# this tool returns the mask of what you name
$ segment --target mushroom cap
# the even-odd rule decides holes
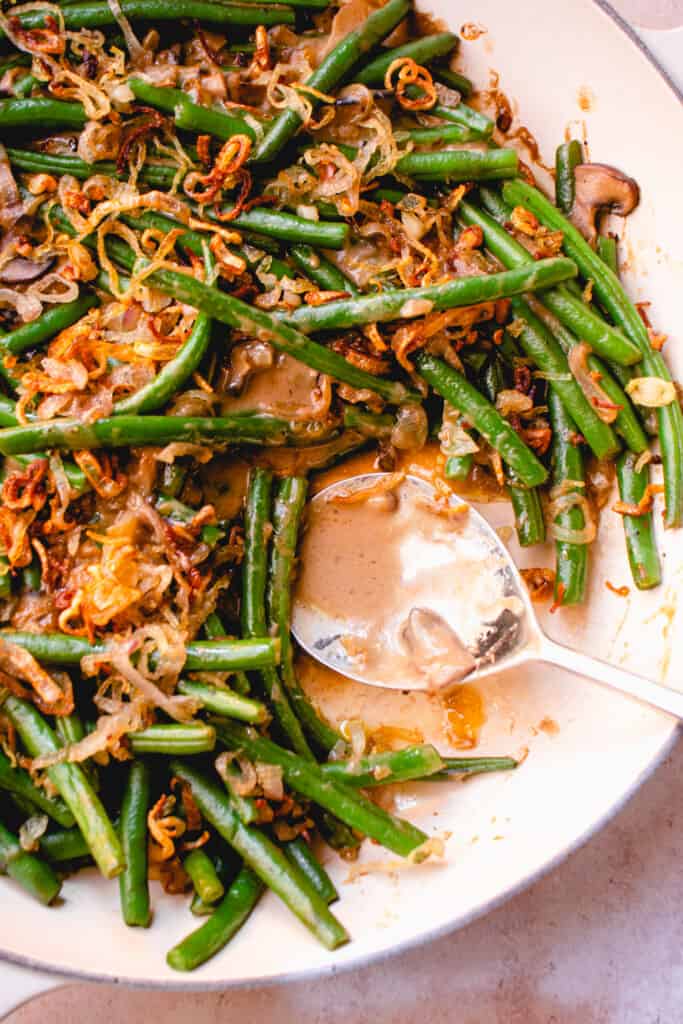
[[[570,216],[573,223],[592,244],[597,236],[597,219],[601,211],[609,211],[625,217],[637,207],[640,197],[640,190],[636,181],[611,165],[596,163],[577,164],[574,172],[575,178],[575,197]]]
[[[11,285],[23,284],[35,281],[48,271],[54,262],[55,256],[48,256],[40,260],[34,260],[18,257],[11,259],[0,271],[0,282]]]

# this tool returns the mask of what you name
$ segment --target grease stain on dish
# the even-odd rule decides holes
[[[577,102],[580,109],[584,112],[591,112],[595,110],[596,104],[596,97],[592,90],[587,86],[581,86],[577,95]]]

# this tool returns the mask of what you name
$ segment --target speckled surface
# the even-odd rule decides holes
[[[147,1024],[155,1019],[170,1024],[347,1024],[493,1024],[680,1024],[683,1001],[683,912],[683,810],[676,794],[683,792],[683,743],[674,752],[610,825],[550,875],[485,918],[451,936],[381,964],[322,981],[245,991],[191,995],[125,991],[111,987],[69,986],[39,998],[7,1018],[7,1024],[123,1024]]]
[[[485,918],[451,936],[377,965],[321,981],[244,991],[196,995],[122,990],[109,986],[67,986],[40,997],[8,1016],[7,1024],[69,1024],[96,1021],[100,1024],[145,1024],[156,1019],[168,1024],[253,1024],[409,1024],[426,1019],[433,1024],[681,1024],[683,999],[683,915],[680,910],[683,885],[683,810],[675,795],[683,791],[683,743],[673,753],[610,825],[550,875]],[[635,26],[660,29],[683,25],[683,0],[611,0]],[[681,68],[680,51],[674,67]]]

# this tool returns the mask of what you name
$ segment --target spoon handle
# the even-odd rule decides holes
[[[655,681],[617,667],[611,664],[568,648],[555,642],[544,636],[537,657],[541,661],[561,667],[642,701],[683,720],[683,693],[671,689]]]

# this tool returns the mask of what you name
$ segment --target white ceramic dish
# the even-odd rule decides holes
[[[155,920],[150,931],[126,930],[119,917],[117,887],[87,872],[68,882],[62,908],[50,912],[34,905],[12,886],[3,883],[0,929],[0,1013],[51,982],[45,974],[155,986],[203,989],[272,982],[338,971],[434,938],[483,914],[560,861],[613,814],[672,745],[676,728],[669,718],[579,680],[541,667],[487,683],[489,721],[482,732],[481,752],[506,753],[530,746],[530,756],[518,772],[447,786],[432,783],[418,807],[407,811],[427,830],[450,833],[447,864],[346,881],[349,866],[334,860],[328,865],[343,894],[335,909],[355,939],[336,953],[326,952],[270,895],[227,951],[190,976],[179,976],[165,966],[165,951],[194,925],[184,902],[166,897],[154,886]],[[479,83],[487,83],[490,68],[500,72],[501,84],[537,138],[548,161],[569,122],[585,121],[592,159],[616,163],[641,182],[643,203],[623,231],[627,284],[637,299],[650,300],[655,324],[670,335],[666,353],[679,378],[683,377],[683,338],[678,317],[683,271],[683,215],[675,170],[683,165],[683,117],[678,97],[661,74],[606,10],[589,0],[557,5],[540,0],[479,0],[472,8],[487,34],[462,46],[463,66]],[[676,598],[683,570],[683,532],[662,537],[666,578],[658,592],[619,598],[604,587],[605,578],[618,586],[629,581],[618,515],[605,511],[593,573],[589,614],[562,612],[545,624],[551,635],[590,652],[676,685],[683,681],[683,644],[675,642],[680,626]],[[436,722],[418,700],[348,685],[358,713],[372,721]],[[455,13],[451,0],[430,0],[425,5],[457,31],[467,18]],[[535,728],[548,717],[560,727],[555,734]],[[509,520],[509,512],[500,505],[494,515]],[[366,860],[379,859],[376,847],[365,852]],[[581,110],[579,96],[591,107]]]

